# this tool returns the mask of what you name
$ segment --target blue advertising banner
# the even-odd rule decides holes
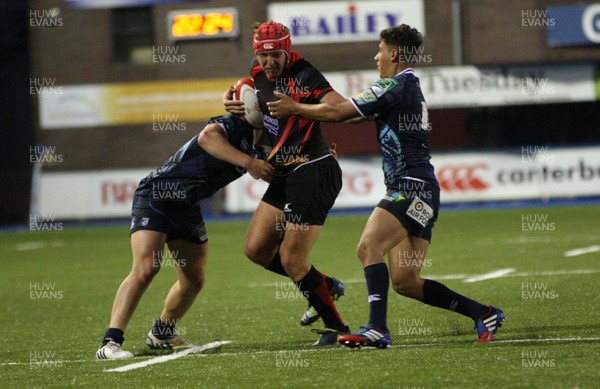
[[[181,3],[186,1],[184,0],[66,0],[67,6],[74,8],[108,8],[131,7],[148,6],[148,5],[168,3]]]
[[[547,36],[549,47],[582,46],[596,45],[600,44],[600,2],[599,4],[568,6],[552,7],[548,7],[548,18],[554,22],[554,27],[547,29]]]

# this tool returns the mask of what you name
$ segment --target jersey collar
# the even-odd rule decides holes
[[[403,74],[410,74],[414,75],[414,70],[411,68],[406,68],[394,76],[395,77],[396,77]]]

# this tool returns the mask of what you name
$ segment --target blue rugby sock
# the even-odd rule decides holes
[[[368,295],[370,309],[369,322],[372,325],[382,330],[387,330],[387,304],[389,284],[389,273],[386,263],[378,263],[364,268],[365,275],[369,297]]]
[[[471,318],[476,321],[488,312],[488,307],[455,292],[451,290],[444,285],[436,281],[425,279],[423,287],[423,303],[433,306],[457,312],[458,313]]]
[[[106,332],[106,333],[102,342],[103,346],[107,344],[111,340],[122,345],[124,341],[124,331],[120,329],[116,328],[109,328]]]

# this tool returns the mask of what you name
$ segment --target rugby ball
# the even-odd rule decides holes
[[[242,78],[235,84],[235,94],[234,98],[237,100],[241,100],[244,104],[245,109],[245,113],[243,117],[246,122],[253,127],[258,128],[264,128],[263,120],[263,116],[259,106],[258,99],[255,93],[253,80],[250,78]]]

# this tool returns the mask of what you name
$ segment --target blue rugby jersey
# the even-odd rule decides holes
[[[235,166],[212,156],[199,146],[197,134],[185,144],[161,166],[142,180],[140,186],[159,182],[165,184],[176,182],[178,190],[185,191],[185,203],[194,204],[205,198],[210,197],[217,191],[244,174],[245,170],[241,167]],[[234,115],[230,114],[211,118],[208,123],[217,123],[225,130],[228,141],[236,148],[248,155],[255,157],[256,153],[253,147],[253,128]]]
[[[429,140],[430,127],[427,108],[420,86],[419,80],[412,69],[408,68],[391,78],[381,79],[369,88],[351,99],[358,112],[365,117],[374,117],[376,125],[378,141],[383,159],[382,165],[384,174],[386,187],[390,189],[397,189],[400,180],[407,177],[420,179],[433,184],[439,187],[432,164],[430,163]]]

